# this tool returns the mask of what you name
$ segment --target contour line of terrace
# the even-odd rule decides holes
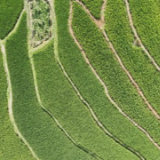
[[[151,61],[154,66],[155,66],[158,71],[160,71],[160,67],[156,62],[149,52],[144,45],[137,32],[136,28],[135,28],[132,16],[130,9],[129,3],[128,0],[125,0],[126,7],[128,19],[129,19],[130,28],[131,28],[133,33],[135,37],[138,42],[138,43],[144,52],[148,57]]]
[[[27,141],[23,136],[19,130],[15,121],[13,113],[12,104],[12,90],[10,81],[9,77],[10,79],[9,69],[7,69],[8,65],[7,62],[6,54],[3,54],[3,60],[6,60],[4,63],[5,69],[7,75],[8,89],[8,100],[9,98],[8,107],[10,120],[14,128],[15,133],[18,135],[18,136],[24,143],[29,149],[32,154],[32,155],[36,160],[40,160]],[[75,141],[67,132],[62,126],[56,118],[45,108],[41,102],[39,94],[36,89],[36,96],[37,94],[38,101],[43,110],[55,121],[58,126],[72,142],[77,147],[85,152],[98,160],[103,160],[103,159],[94,153],[93,153],[89,150],[85,148],[76,142]],[[8,35],[2,41],[1,39],[0,44],[2,51],[2,53],[5,53],[5,46],[2,44],[5,43],[6,39],[12,35],[17,29],[21,20],[23,13],[24,15],[25,9],[23,9],[12,31],[10,31]],[[46,44],[50,42],[50,40],[46,41],[48,42],[43,42],[43,44],[39,46],[34,49],[32,49],[32,52],[41,48],[46,45]],[[37,88],[36,84],[35,87],[36,88]],[[32,65],[32,62],[31,63]],[[33,72],[34,74],[34,71]]]
[[[74,32],[71,25],[71,21],[70,23],[70,32],[74,40],[81,51],[82,54],[86,62],[90,67],[93,72],[102,85],[105,90],[106,95],[112,104],[117,108],[119,112],[131,122],[144,133],[155,146],[160,150],[160,148],[159,144],[155,142],[153,138],[151,137],[149,133],[133,120],[123,111],[113,99],[110,95],[108,91],[108,89],[106,85],[99,75],[98,74],[92,65],[87,57],[87,56],[82,47],[77,39],[74,34]],[[91,14],[89,10],[84,6],[82,2],[80,2],[77,0],[75,1],[78,3],[79,3],[90,17],[94,23],[98,24],[96,20]],[[107,37],[107,42],[110,43],[110,46],[111,44],[113,49],[113,46]],[[106,35],[105,31],[101,28],[99,28],[103,31],[103,35],[104,34]],[[106,4],[106,0],[105,0],[103,5]],[[103,19],[102,17],[101,19]],[[101,27],[103,27],[102,25]],[[115,52],[115,49],[114,50]]]
[[[14,28],[8,35],[8,36],[5,37],[4,42],[7,37],[8,37],[16,30],[20,20],[24,11],[24,8],[23,11],[22,11],[20,16]],[[48,112],[48,113],[53,119],[52,115],[53,116],[51,113],[44,108],[43,109]],[[19,135],[24,142],[24,138],[23,140],[24,136],[23,138],[20,136],[21,134],[19,131],[18,134],[16,130],[15,132]],[[12,91],[10,87],[9,90],[9,95],[12,95]],[[5,68],[5,70],[7,65],[7,69],[8,69],[8,65],[6,60],[5,66],[6,64]],[[7,75],[8,78],[7,79],[8,82],[10,82],[10,79],[8,80],[8,79],[10,76],[10,74]],[[9,85],[7,85],[11,87],[11,83],[9,83]],[[15,124],[17,123],[13,124],[13,126],[18,126]],[[30,150],[31,148],[31,147],[27,145]],[[12,100],[12,98],[10,98],[10,103]],[[5,49],[6,48],[2,49],[4,52]],[[8,72],[6,71],[8,74],[9,73],[9,70],[8,71]],[[12,114],[12,119],[14,117]],[[40,159],[38,157],[35,159]],[[25,144],[28,143],[27,141]],[[6,58],[7,57],[3,58],[6,59]],[[11,104],[10,104],[11,106],[13,105]],[[1,43],[2,45],[2,42]],[[56,119],[55,120],[56,122]],[[58,121],[57,122],[58,124]],[[63,128],[62,129],[63,131]]]
[[[109,39],[109,38],[105,30],[104,29],[104,25],[106,24],[100,25],[98,24],[100,24],[99,21],[97,21],[86,7],[81,1],[77,0],[75,0],[76,2],[82,6],[82,7],[86,12],[92,20],[102,32],[105,39],[108,43],[111,50],[114,54],[117,60],[121,67],[128,77],[129,78],[131,82],[134,86],[138,93],[140,95],[147,106],[148,108],[158,120],[160,120],[160,116],[159,115],[156,111],[151,105],[140,88],[139,86],[133,78],[132,76],[123,63],[121,59],[118,54],[113,45]],[[104,19],[103,17],[102,19]]]
[[[64,75],[69,82],[79,98],[85,105],[88,109],[92,116],[94,120],[102,131],[116,142],[120,144],[120,145],[124,147],[133,153],[138,157],[143,160],[145,160],[143,156],[139,153],[136,151],[135,151],[131,148],[122,142],[108,131],[104,126],[99,120],[93,110],[89,103],[85,100],[75,85],[72,81],[70,77],[68,75],[65,69],[60,60],[58,50],[58,42],[57,25],[56,14],[54,8],[54,7],[52,4],[53,10],[53,15],[52,15],[55,22],[53,27],[54,27],[55,30],[54,35],[55,33],[54,38],[55,38],[54,40],[54,44],[55,56],[58,63],[61,69],[64,74]],[[71,7],[71,12],[72,10],[72,2],[70,3]]]
[[[154,66],[155,66],[156,70],[158,70],[160,73],[160,67],[156,62],[152,56],[146,48],[143,43],[140,37],[139,36],[137,31],[134,25],[133,19],[132,16],[130,9],[129,3],[128,0],[125,0],[126,9],[129,22],[130,27],[138,43],[144,52],[148,57]],[[154,107],[150,108],[151,111],[157,113],[158,116],[158,113],[156,112],[157,111],[152,108]]]
[[[12,85],[11,81],[10,74],[8,66],[7,57],[5,47],[3,43],[6,43],[2,41],[0,42],[1,48],[3,59],[3,63],[7,79],[8,89],[8,108],[10,120],[13,126],[15,132],[18,136],[24,143],[28,148],[30,151],[32,155],[36,160],[40,160],[38,156],[34,151],[30,145],[24,137],[20,131],[16,123],[16,121],[14,117],[13,108],[13,100]]]
[[[41,99],[39,91],[38,83],[37,80],[36,71],[33,58],[31,58],[30,61],[32,68],[33,75],[34,79],[35,90],[38,101],[39,104],[44,111],[54,120],[59,128],[63,131],[66,136],[74,145],[88,154],[93,157],[97,159],[98,160],[104,160],[96,154],[89,150],[84,147],[76,142],[72,137],[60,123],[57,118],[53,115],[54,114],[50,112],[49,109],[46,108],[42,102]]]
[[[1,52],[2,50],[3,63],[7,79],[8,91],[7,90],[8,94],[8,107],[10,122],[11,122],[14,129],[14,131],[27,147],[30,151],[32,155],[36,160],[40,160],[38,156],[34,151],[28,142],[22,134],[19,129],[16,123],[13,112],[13,100],[12,85],[11,81],[10,74],[8,66],[7,57],[5,46],[6,39],[12,35],[12,34],[16,32],[21,20],[23,15],[25,11],[24,8],[23,9],[20,14],[18,19],[13,28],[3,40],[0,40]]]
[[[76,142],[72,137],[60,123],[56,117],[48,110],[42,102],[41,97],[39,91],[39,89],[37,79],[36,71],[34,62],[33,58],[30,58],[30,63],[32,68],[33,77],[35,89],[36,94],[38,102],[43,111],[44,111],[55,121],[57,125],[63,132],[68,139],[78,148],[82,150],[94,158],[98,160],[104,160],[96,154],[89,150],[84,147]],[[29,53],[29,57],[31,57],[33,53],[35,50],[33,50],[33,49],[29,47],[28,50],[30,51]],[[27,20],[29,26],[31,22],[28,17]],[[28,14],[30,14],[27,6],[25,7]],[[51,1],[47,1],[51,4],[53,3]],[[38,46],[36,50],[41,49]],[[44,41],[42,44],[42,46],[46,45],[46,43],[44,44],[43,45]],[[53,39],[51,38],[49,41],[50,41]]]

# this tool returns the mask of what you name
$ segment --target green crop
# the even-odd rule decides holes
[[[79,0],[85,4],[85,5],[91,12],[96,19],[100,19],[100,15],[101,9],[103,2],[103,0]]]
[[[160,5],[159,0],[47,0],[0,0],[0,160],[113,160],[158,160],[160,156],[160,121],[154,114],[160,114],[159,104],[160,104],[160,74],[152,60],[160,64],[160,57],[159,53],[160,47],[160,18]],[[128,1],[131,14],[133,21],[133,28],[129,18],[126,5],[126,1]],[[145,98],[158,113],[153,114],[144,100]],[[143,45],[153,58],[151,61],[144,51]],[[114,48],[121,61],[115,56]],[[105,31],[109,38],[104,37]],[[134,35],[137,30],[138,36]],[[82,47],[77,46],[78,42]],[[86,59],[83,54],[86,54],[87,60]]]
[[[14,0],[16,1],[10,0],[0,0],[0,39],[4,39],[7,35],[13,28],[16,23],[17,19],[18,20],[20,12],[22,11],[23,7],[23,0]]]
[[[12,125],[8,114],[8,110],[7,105],[8,107],[7,100],[7,83],[5,74],[3,66],[2,55],[0,51],[0,159],[5,160],[33,160],[32,156],[27,148],[20,140],[16,135],[15,133]]]
[[[13,95],[13,111],[15,118],[17,124],[22,134],[26,139],[39,158],[43,160],[49,160],[58,159],[62,160],[71,159],[77,160],[84,159],[90,160],[92,158],[84,152],[79,149],[75,148],[75,147],[71,142],[57,126],[55,122],[50,117],[47,113],[44,112],[38,103],[35,92],[34,84],[31,67],[28,55],[27,44],[27,32],[26,19],[26,15],[23,15],[23,17],[17,31],[8,39],[6,43],[7,53],[7,59],[11,78]]]
[[[136,114],[131,112],[133,107],[135,108],[135,111],[142,108],[143,113],[147,117],[149,114],[148,120],[154,120],[158,122],[148,111],[145,107],[144,103],[136,92],[134,88],[129,81],[127,77],[119,66],[117,61],[109,49],[101,33],[100,32],[89,18],[84,12],[79,5],[75,3],[74,5],[73,20],[73,28],[76,36],[81,44],[89,59],[91,63],[102,78],[106,83],[108,87],[109,92],[114,99],[115,99],[118,104],[121,104],[125,102],[125,105],[120,105],[120,107],[126,111],[131,117],[135,119],[134,116]],[[87,89],[83,89],[91,85],[89,80],[86,81],[88,73],[85,73],[87,69],[83,69],[83,71],[80,75],[86,74],[86,77],[82,83],[82,78],[76,78],[76,83],[80,89],[83,94],[87,99],[92,105],[96,109],[95,114],[99,115],[99,119],[105,124],[110,131],[124,142],[129,145],[133,148],[137,150],[148,159],[154,159],[158,157],[159,151],[155,149],[155,157],[149,153],[152,147],[148,147],[152,144],[144,145],[145,149],[139,146],[145,143],[143,139],[139,144],[136,144],[139,138],[141,133],[136,132],[128,123],[123,117],[119,115],[114,106],[113,106],[103,98],[104,94],[102,96],[102,90],[96,88],[92,77],[92,81],[95,91],[92,93],[90,90],[90,96],[87,92]],[[73,57],[77,56],[70,55],[70,59],[67,64],[66,60],[69,56],[69,53],[73,53],[70,51],[66,53],[66,48],[72,48],[68,46],[64,49],[61,49],[63,54],[61,54],[62,58],[63,56],[64,64],[66,64],[66,68],[70,68],[70,72],[75,69],[75,66],[78,62],[80,58],[77,58],[74,62]],[[135,141],[131,143],[131,139],[132,135],[131,134],[137,135],[137,137],[133,136]],[[77,74],[80,74],[80,69],[79,65],[83,62],[79,62]],[[91,95],[97,95],[98,98],[95,97],[91,99]],[[83,83],[89,85],[84,85],[86,87],[82,87]],[[131,108],[127,108],[127,106],[134,106]],[[60,47],[64,47],[64,43],[63,43]],[[139,117],[140,121],[144,120],[140,117]],[[69,66],[73,63],[74,67]],[[102,108],[98,107],[103,104]],[[146,139],[145,135],[141,136]],[[64,31],[62,35],[66,35]],[[60,43],[62,41],[62,37],[61,39]],[[73,49],[75,54],[75,49]]]
[[[160,65],[160,56],[159,52],[160,48],[160,11],[160,5],[159,0],[140,0],[142,1],[136,0],[129,0],[130,8],[133,19],[134,24],[142,41],[147,49],[159,65]]]
[[[159,74],[154,67],[150,62],[148,58],[142,50],[141,48],[134,44],[134,37],[130,28],[128,19],[127,19],[125,6],[123,2],[119,0],[113,1],[109,0],[106,12],[106,29],[111,41],[113,41],[113,44],[124,64],[130,72],[135,80],[137,82],[151,104],[158,112],[160,111],[158,106],[160,101],[160,86],[159,88],[160,79]],[[143,106],[141,105],[138,107],[134,106],[139,104],[137,100],[135,100],[136,104],[134,105],[133,106],[133,102],[128,103],[127,105],[127,101],[126,101],[122,103],[121,101],[121,106],[125,109],[128,104],[128,109],[127,113],[133,118],[151,134],[154,139],[160,143],[160,139],[159,128],[160,124],[159,121],[154,118],[154,115],[149,114],[149,109],[145,111]],[[130,98],[127,94],[126,98],[129,100]],[[120,95],[121,94],[117,92],[116,94]],[[114,11],[117,10],[117,12]]]
[[[38,53],[34,57],[37,75],[39,90],[43,105],[59,120],[62,125],[68,132],[78,143],[104,159],[107,157],[119,160],[124,159],[135,159],[137,158],[124,148],[122,147],[109,137],[102,132],[97,126],[86,107],[80,100],[74,92],[73,88],[72,88],[67,80],[64,76],[60,68],[54,59],[53,48],[52,44],[49,47]],[[112,146],[113,148],[109,147]]]

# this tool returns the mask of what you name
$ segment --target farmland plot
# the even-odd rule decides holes
[[[160,65],[160,56],[159,52],[160,46],[160,36],[159,38],[160,30],[160,5],[158,0],[150,0],[152,1],[146,0],[142,0],[140,4],[139,1],[135,0],[130,0],[129,3],[134,25],[135,26],[140,37],[146,48],[158,64]]]
[[[82,1],[91,12],[98,20],[100,17],[101,8],[103,1],[103,0],[82,0]]]
[[[7,82],[3,66],[2,54],[0,54],[0,124],[0,159],[7,160],[11,160],[9,159],[16,160],[22,160],[20,159],[29,160],[33,160],[32,156],[27,148],[21,141],[19,137],[17,137],[15,133],[8,114],[7,93]]]
[[[61,159],[94,159],[89,155],[84,152],[74,147],[74,146],[70,141],[57,126],[55,122],[44,112],[38,103],[35,92],[34,85],[33,77],[28,55],[27,42],[27,33],[26,18],[26,14],[24,14],[21,21],[20,25],[17,30],[12,36],[7,39],[6,44],[7,59],[9,71],[12,85],[13,103],[13,113],[18,127],[21,133],[27,142],[29,148],[33,150],[35,160],[36,159],[42,159],[46,160]],[[17,47],[13,47],[15,43]]]
[[[112,139],[105,135],[96,125],[87,111],[86,106],[83,105],[75,94],[70,85],[65,78],[60,69],[58,65],[54,60],[53,47],[51,44],[49,47],[40,52],[35,54],[34,58],[35,64],[35,68],[37,76],[37,80],[41,99],[44,106],[55,116],[76,142],[91,151],[99,157],[103,159],[107,158],[122,159],[128,158],[132,159],[138,159],[128,151],[119,145],[115,143]]]
[[[23,0],[15,0],[17,1],[9,0],[0,0],[0,39],[4,39],[7,35],[13,28],[16,23],[16,22],[18,19],[19,15],[23,8]]]
[[[128,22],[126,15],[125,17],[126,12],[124,3],[120,1],[116,1],[117,6],[112,1],[108,1],[108,6],[106,12],[106,29],[110,38],[113,42],[113,43],[124,63],[129,70],[132,74],[134,78],[138,83],[142,90],[145,94],[148,100],[148,101],[152,102],[151,104],[158,112],[159,110],[158,104],[159,98],[158,100],[159,94],[159,85],[158,85],[160,80],[158,71],[156,71],[155,67],[151,64],[148,58],[142,50],[138,45],[135,39],[129,26],[129,20]],[[140,124],[145,127],[148,132],[156,139],[156,141],[160,142],[159,136],[159,121],[157,121],[151,114],[150,116],[146,109],[145,113],[141,111],[140,113],[141,109],[140,107],[137,108],[137,112],[135,107],[130,107],[130,111],[127,113],[137,119]],[[118,12],[114,12],[117,8]],[[145,114],[146,114],[146,118],[143,118]],[[143,115],[143,117],[139,117],[137,116],[140,116]],[[119,17],[123,17],[123,19],[121,18]],[[125,105],[121,105],[124,106],[125,108]],[[118,7],[121,6],[120,8]],[[111,15],[113,16],[108,16]]]
[[[159,71],[160,71],[158,55],[159,27],[159,6],[158,1],[144,1],[141,6],[139,1],[125,0],[50,0],[18,0],[15,2],[0,0],[0,97],[0,159],[5,160],[30,160],[34,159],[39,160],[115,160],[158,160],[160,156],[160,138],[159,128],[160,124],[159,99]],[[151,33],[145,33],[145,27],[147,32],[151,30]]]
[[[86,22],[87,18],[84,12],[80,9],[78,5],[75,5],[76,8],[73,14],[74,15],[73,20],[73,27],[75,31],[76,35],[79,39],[82,45],[93,65],[94,66],[95,66],[98,72],[103,77],[105,76],[106,79],[111,78],[112,78],[111,75],[113,76],[114,75],[113,79],[108,82],[107,84],[112,83],[112,89],[116,86],[118,90],[118,85],[120,85],[120,79],[121,78],[123,77],[123,81],[121,83],[122,85],[131,86],[128,88],[132,88],[129,91],[130,96],[125,97],[127,98],[131,98],[132,102],[130,105],[135,103],[133,100],[134,97],[133,96],[136,96],[135,100],[138,100],[139,98],[139,104],[141,105],[144,103],[140,99],[136,93],[133,89],[134,89],[129,83],[126,78],[124,78],[124,76],[123,71],[122,73],[120,69],[115,75],[115,70],[118,70],[118,66],[115,61],[115,59],[113,62],[112,57],[112,55],[111,55],[109,50],[107,54],[107,50],[107,47],[103,40],[103,38],[98,37],[98,34],[94,34],[96,33],[96,26],[94,29],[94,26],[90,21]],[[101,63],[101,65],[99,65],[99,67],[102,67],[103,74],[101,72],[98,67],[98,66],[97,62]],[[120,90],[122,96],[123,95],[122,92],[126,92],[125,89],[125,87],[122,87],[124,88]],[[105,55],[103,55],[103,59],[101,54],[105,54],[106,54],[107,57],[105,58],[104,59]],[[99,43],[95,40],[98,39],[99,41],[102,40],[101,43]],[[84,17],[84,19],[83,18],[81,22],[79,17]],[[147,112],[147,109],[144,109],[143,113]],[[90,44],[90,48],[94,48],[92,50],[88,48]],[[87,40],[90,38],[93,40],[91,41]],[[154,119],[154,116],[150,115],[153,119]],[[116,80],[118,80],[119,82],[115,83]],[[102,66],[102,61],[103,62],[104,62],[103,65],[104,66]],[[108,64],[107,64],[104,61],[107,61]],[[115,69],[114,71],[110,71],[113,69]],[[126,140],[126,137],[124,137],[124,140]],[[94,37],[97,36],[95,39],[92,37]],[[105,51],[102,53],[102,49],[103,50]],[[107,58],[109,59],[110,57],[110,60],[107,60]],[[119,138],[120,136],[122,134],[119,134]],[[118,96],[119,96],[120,99],[120,93]],[[136,104],[134,107],[136,107],[137,103]],[[101,45],[103,42],[103,46]],[[101,49],[99,48],[97,47],[101,47]],[[105,71],[104,73],[104,69],[105,67]],[[132,96],[131,95],[133,93],[134,93]],[[111,59],[112,60],[112,64],[111,61]],[[116,75],[117,77],[117,78],[115,77]],[[126,83],[127,81],[128,83],[128,84]],[[150,114],[150,112],[147,113]],[[83,29],[82,27],[83,24]],[[88,30],[86,29],[89,28]],[[96,54],[99,53],[98,55]],[[108,65],[108,69],[107,66],[107,65]],[[107,76],[108,73],[108,78]],[[111,87],[111,85],[109,86],[110,87]],[[77,18],[77,22],[76,20]],[[78,33],[77,31],[78,29]],[[83,33],[83,37],[82,35]],[[92,53],[92,57],[91,55]],[[125,80],[125,84],[124,82]],[[110,88],[109,89],[110,92]]]

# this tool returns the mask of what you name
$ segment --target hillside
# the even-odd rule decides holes
[[[160,77],[160,4],[159,0],[43,0],[0,0],[0,160],[160,160]]]

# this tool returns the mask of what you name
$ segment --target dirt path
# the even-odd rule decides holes
[[[4,67],[7,79],[8,87],[8,108],[10,120],[13,126],[15,132],[18,136],[24,143],[28,148],[33,156],[36,160],[40,160],[38,156],[34,151],[30,145],[27,141],[23,136],[20,131],[17,125],[14,117],[13,108],[13,100],[12,85],[11,81],[10,74],[7,61],[7,57],[5,49],[5,47],[2,41],[1,40],[0,46],[1,44],[1,48],[3,59]]]
[[[18,26],[19,26],[20,22],[25,11],[28,13],[28,11],[25,3],[25,7],[22,11],[12,31],[7,35],[3,41],[0,40],[0,45],[3,56],[4,66],[7,77],[8,87],[8,107],[10,120],[14,128],[15,133],[18,135],[18,136],[24,143],[29,149],[31,153],[36,160],[40,160],[38,156],[34,151],[30,145],[27,141],[23,136],[19,130],[14,118],[13,111],[12,103],[13,99],[12,92],[12,86],[11,84],[9,71],[7,61],[5,49],[3,42],[5,43],[5,40],[9,37],[16,31]],[[103,159],[94,153],[84,147],[76,142],[68,133],[59,122],[53,115],[50,111],[45,108],[42,103],[41,100],[39,93],[39,91],[36,78],[36,72],[34,67],[34,63],[31,57],[32,72],[33,70],[35,88],[37,98],[40,105],[43,110],[55,121],[57,125],[64,133],[68,138],[74,145],[88,154],[89,154],[93,157],[98,160],[103,160]],[[35,49],[28,49],[33,52],[34,51],[40,48],[50,41],[52,40],[50,40],[46,42],[45,41],[43,45],[41,45]],[[28,24],[32,23],[28,21]],[[28,18],[27,20],[29,20]]]
[[[28,148],[30,151],[32,155],[36,160],[40,160],[39,158],[30,145],[27,141],[23,136],[18,128],[18,127],[14,118],[12,102],[13,102],[12,87],[10,76],[10,74],[7,61],[7,57],[5,49],[5,45],[4,45],[7,38],[11,36],[17,29],[19,25],[22,18],[23,13],[24,15],[25,10],[23,9],[16,23],[15,24],[15,25],[12,31],[10,31],[8,35],[2,40],[0,40],[1,52],[2,52],[3,60],[4,67],[7,79],[8,89],[8,108],[10,120],[14,129],[14,131],[23,142]]]
[[[128,117],[118,106],[111,97],[108,92],[107,86],[105,84],[98,74],[94,68],[91,64],[84,51],[82,47],[76,38],[74,32],[72,28],[72,23],[73,7],[71,2],[70,6],[70,10],[69,25],[69,30],[72,37],[79,48],[80,49],[83,56],[86,62],[90,67],[92,71],[98,80],[99,80],[103,87],[105,91],[106,95],[113,105],[116,106],[116,107],[122,115],[123,114],[126,118],[127,116],[133,124],[134,123],[137,127],[137,124]],[[96,117],[94,112],[90,106],[88,106],[89,109],[93,117],[99,126],[100,127],[102,128],[104,132],[112,138],[123,146],[125,145],[123,144],[121,143],[123,142],[119,142],[119,140],[113,136],[110,132],[108,132],[101,122],[96,118],[98,117]],[[140,159],[144,159],[140,154],[129,147],[127,147],[128,149],[137,155]],[[106,4],[105,2],[104,4]],[[86,105],[88,105],[87,103]]]
[[[102,27],[100,28],[104,29],[105,23],[105,11],[107,4],[107,0],[104,0],[101,8],[101,14],[100,12],[101,15],[100,20],[102,24]]]
[[[90,17],[92,20],[102,32],[104,37],[106,38],[104,39],[108,42],[109,46],[109,47],[114,54],[116,58],[124,72],[125,72],[132,83],[135,87],[138,93],[142,98],[145,103],[148,107],[149,109],[158,120],[160,120],[160,116],[159,115],[151,105],[147,99],[144,95],[142,91],[139,86],[133,78],[129,71],[127,70],[118,54],[113,45],[109,39],[107,34],[105,30],[100,27],[99,26],[97,23],[97,21],[90,12],[81,1],[77,0],[76,0],[82,7]]]
[[[54,46],[55,56],[58,63],[64,75],[69,82],[79,98],[86,106],[91,114],[94,120],[103,132],[110,137],[115,141],[132,152],[136,155],[142,160],[145,160],[140,154],[124,144],[110,133],[99,120],[89,104],[83,97],[75,85],[70,78],[65,70],[65,69],[60,60],[58,50],[58,33],[57,35],[58,31],[57,24],[56,15],[53,4],[52,6],[53,14],[54,23],[55,21],[53,28],[55,32],[53,33],[55,34],[54,37],[55,38],[54,41]],[[71,11],[70,11],[72,14],[72,1],[70,4],[71,6]],[[70,15],[72,15],[71,13]]]
[[[39,90],[37,79],[35,66],[33,58],[30,58],[30,61],[33,75],[35,90],[38,102],[40,106],[43,110],[44,111],[55,121],[58,127],[62,130],[65,135],[74,145],[88,154],[93,157],[97,160],[104,160],[96,154],[89,150],[84,147],[76,142],[72,137],[65,129],[60,123],[56,117],[45,107],[46,106],[42,104],[44,103],[42,103],[40,95]],[[34,50],[30,48],[29,47],[30,54],[29,52],[29,57],[33,56],[32,55],[31,51],[32,53]],[[50,0],[47,1],[52,5],[53,2]],[[28,26],[30,23],[29,18],[28,20]],[[26,13],[30,14],[30,12],[28,12]],[[27,7],[26,6],[27,11],[28,11]],[[41,45],[44,46],[44,44]]]
[[[38,101],[38,102],[40,106],[43,110],[44,111],[55,121],[58,127],[62,130],[65,135],[75,146],[84,151],[91,156],[98,160],[103,160],[103,159],[94,153],[84,147],[76,142],[71,136],[64,128],[60,123],[56,117],[44,106],[41,100],[40,93],[39,94],[39,89],[37,80],[36,71],[33,58],[31,58],[30,61],[32,69],[34,82],[35,90]]]
[[[86,55],[86,54],[83,49],[82,47],[76,38],[74,32],[72,28],[72,8],[70,14],[69,27],[70,33],[74,40],[77,45],[81,51],[82,54],[86,62],[90,67],[92,71],[95,75],[98,80],[99,80],[103,87],[105,91],[106,95],[112,104],[117,108],[119,112],[131,122],[144,133],[155,146],[159,149],[160,149],[160,147],[153,139],[148,133],[146,130],[145,130],[133,120],[125,113],[123,111],[112,98],[109,93],[106,85],[100,77],[92,65],[89,61],[89,60]],[[109,41],[107,37],[106,36],[107,40],[108,41]],[[113,45],[112,48],[114,51]],[[105,33],[106,32],[102,33],[105,34]],[[85,7],[84,9],[86,10]]]
[[[155,66],[158,71],[160,71],[160,67],[156,62],[149,52],[145,47],[142,42],[139,36],[135,27],[134,26],[133,19],[131,14],[128,0],[125,0],[126,8],[129,21],[130,26],[135,37],[138,43],[143,50],[149,58],[154,66]]]

